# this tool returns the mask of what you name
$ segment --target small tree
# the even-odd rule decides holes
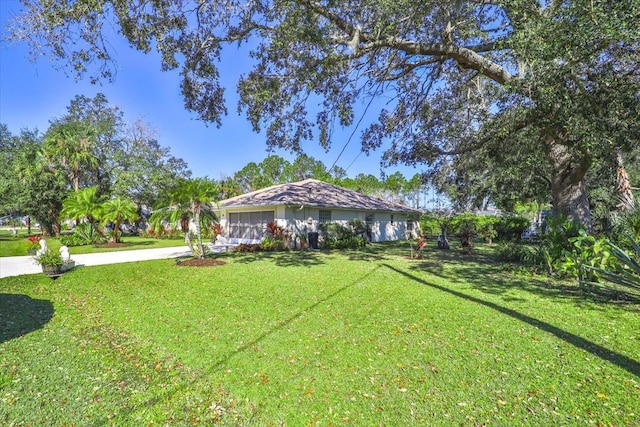
[[[201,232],[202,228],[209,228],[213,222],[217,221],[217,217],[214,211],[213,202],[219,197],[219,186],[215,182],[205,178],[198,178],[194,179],[181,179],[175,187],[167,192],[163,206],[155,210],[150,219],[150,223],[157,230],[162,222],[168,222],[174,225],[179,225],[185,236],[185,242],[197,258],[204,258],[205,250]],[[191,238],[189,225],[192,220],[194,224],[196,241],[194,245]]]
[[[115,198],[106,202],[102,206],[102,216],[101,218],[104,224],[109,222],[113,222],[114,226],[112,241],[115,243],[119,243],[119,229],[121,224],[125,221],[136,221],[139,217],[137,207],[133,201],[119,197]]]
[[[76,220],[86,220],[90,227],[89,238],[92,239],[96,221],[101,217],[102,211],[102,201],[97,192],[97,186],[93,186],[73,193],[64,201],[61,213],[61,218],[68,218]]]

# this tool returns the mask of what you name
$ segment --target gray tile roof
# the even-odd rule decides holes
[[[419,212],[404,205],[389,202],[362,194],[354,191],[313,179],[308,179],[298,182],[276,185],[224,200],[219,203],[222,208],[259,207],[279,205],[304,206],[312,207],[378,211],[403,212]]]

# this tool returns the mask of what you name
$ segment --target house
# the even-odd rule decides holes
[[[403,239],[417,236],[419,211],[396,203],[392,203],[314,179],[307,179],[298,182],[276,185],[224,200],[219,203],[219,217],[224,236],[232,243],[248,243],[259,242],[266,234],[266,224],[272,221],[294,233],[317,232],[319,224],[333,222],[345,225],[350,219],[359,218],[367,224],[372,242]]]

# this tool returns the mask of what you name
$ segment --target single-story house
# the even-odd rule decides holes
[[[224,236],[232,243],[249,243],[258,242],[266,236],[266,224],[273,221],[293,233],[306,233],[318,231],[318,225],[322,223],[336,222],[344,225],[350,220],[357,218],[365,222],[368,227],[371,241],[376,242],[403,239],[416,236],[419,232],[418,217],[420,212],[406,206],[372,197],[347,189],[313,179],[308,179],[298,182],[276,185],[224,200],[219,203],[219,217]]]

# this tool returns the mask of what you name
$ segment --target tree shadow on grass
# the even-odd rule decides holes
[[[198,378],[205,378],[225,365],[237,355],[247,351],[279,331],[286,329],[290,324],[303,316],[312,312],[323,305],[338,297],[338,296],[359,283],[366,282],[367,278],[380,269],[380,264],[370,271],[358,278],[329,293],[322,298],[314,302],[294,313],[274,326],[268,328],[258,335],[246,342],[236,349],[227,353],[207,367],[198,370]],[[145,408],[153,407],[159,403],[165,401],[170,397],[191,387],[193,387],[193,383],[188,382],[184,382],[167,388],[163,388],[161,392],[154,396],[140,403],[135,407],[130,407],[122,412],[126,414],[130,414]],[[262,253],[246,254],[250,256],[269,255],[275,255],[278,253]]]
[[[428,282],[405,271],[400,270],[388,264],[382,264],[382,265],[399,274],[404,276],[409,279],[422,285],[430,287],[481,305],[487,307],[549,333],[566,342],[576,347],[586,351],[599,358],[617,366],[636,376],[640,376],[640,362],[595,343],[572,333],[559,328],[551,324],[526,315],[512,309],[504,307],[492,302],[483,300],[449,288]]]
[[[41,328],[52,319],[54,311],[53,305],[50,301],[33,299],[28,296],[20,294],[12,294],[0,293],[0,344],[9,340],[20,337]]]
[[[505,300],[514,300],[508,294],[514,289],[521,290],[533,294],[573,301],[577,305],[595,301],[599,303],[616,304],[624,304],[623,308],[630,310],[638,310],[637,304],[640,300],[632,295],[615,294],[605,288],[593,288],[588,293],[574,281],[563,281],[542,275],[536,276],[532,275],[526,276],[518,275],[515,271],[518,267],[510,264],[497,261],[494,256],[487,252],[464,254],[456,250],[425,253],[424,259],[414,260],[410,265],[410,269],[417,271],[423,271],[454,283],[461,283],[468,284],[484,293],[500,296]]]
[[[272,261],[276,265],[280,267],[311,267],[325,264],[325,262],[317,252],[311,251],[284,251],[282,252],[253,252],[237,253],[226,255],[219,257],[222,259],[227,256],[233,257],[234,262],[249,264],[258,261]]]

